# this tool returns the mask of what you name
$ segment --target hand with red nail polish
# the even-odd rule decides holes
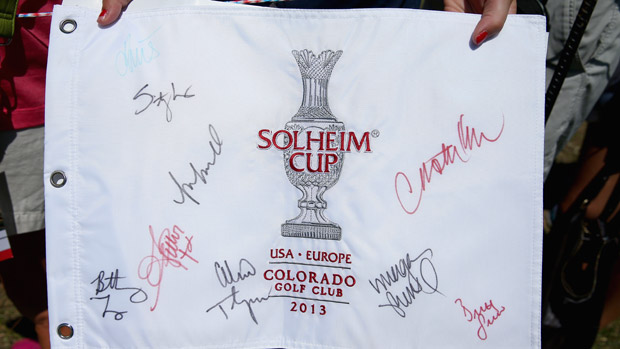
[[[502,29],[508,14],[516,14],[516,0],[444,0],[444,10],[450,12],[473,13],[482,14],[481,18],[474,30],[471,37],[471,41],[476,45],[482,44],[485,40],[498,34]]]
[[[97,20],[98,23],[102,26],[106,26],[114,22],[119,18],[121,13],[127,6],[132,0],[102,0],[102,10]]]

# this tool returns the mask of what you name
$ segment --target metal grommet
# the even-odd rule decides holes
[[[57,328],[57,333],[60,338],[65,340],[69,339],[73,337],[74,333],[73,327],[67,323],[61,323]]]
[[[71,33],[77,29],[77,23],[75,20],[71,19],[65,19],[59,24],[60,31],[66,34],[70,34]]]
[[[67,180],[67,178],[64,172],[59,170],[57,170],[52,173],[50,177],[50,181],[52,186],[58,188],[62,187],[66,184]]]

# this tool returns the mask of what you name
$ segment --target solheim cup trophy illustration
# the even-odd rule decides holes
[[[303,85],[303,98],[299,110],[285,126],[285,130],[292,136],[293,145],[284,151],[284,164],[288,180],[302,192],[302,198],[297,202],[300,212],[298,216],[282,224],[282,236],[337,240],[341,240],[341,229],[339,225],[329,220],[325,215],[327,204],[323,197],[325,191],[335,185],[339,178],[343,166],[344,154],[343,148],[345,125],[337,120],[330,110],[328,102],[328,84],[332,71],[343,51],[323,51],[317,57],[311,50],[291,51],[298,64],[301,73]]]

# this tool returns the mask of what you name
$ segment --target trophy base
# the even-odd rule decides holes
[[[282,226],[282,236],[289,237],[307,238],[329,240],[341,240],[341,228],[334,224],[310,224],[288,223],[284,223]]]

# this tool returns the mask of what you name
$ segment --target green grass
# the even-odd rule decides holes
[[[20,315],[6,295],[4,289],[0,284],[0,349],[6,349],[10,348],[12,344],[22,338],[21,336],[14,332],[5,325],[8,321],[19,317]]]
[[[620,319],[616,319],[616,320],[605,328],[600,330],[598,334],[597,339],[593,348],[596,349],[615,349],[620,348]]]

